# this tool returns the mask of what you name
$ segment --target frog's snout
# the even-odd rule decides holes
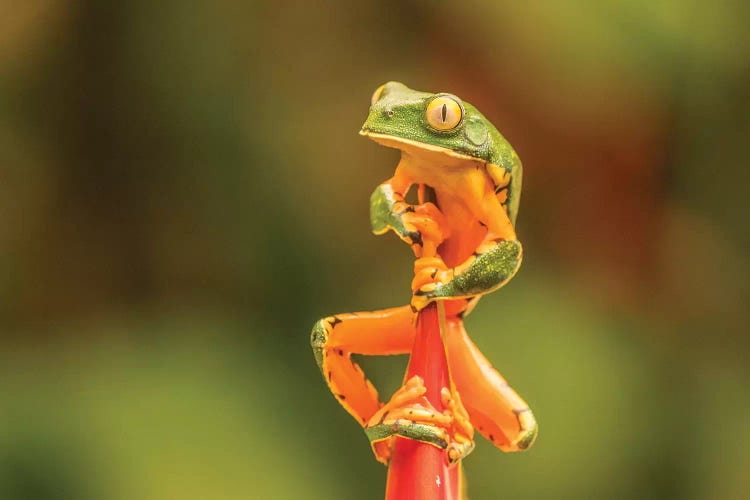
[[[393,117],[395,113],[394,108],[392,104],[383,105],[379,103],[374,104],[376,105],[371,106],[370,115],[366,123],[368,123],[374,120],[386,120]]]
[[[382,131],[382,126],[386,124],[395,114],[393,107],[390,105],[386,106],[376,103],[375,105],[371,106],[369,116],[361,128],[360,135],[366,135],[371,132],[378,132]]]

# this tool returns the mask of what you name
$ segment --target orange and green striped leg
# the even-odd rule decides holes
[[[365,429],[376,457],[382,463],[388,463],[395,437],[399,436],[427,443],[446,451],[447,460],[452,463],[459,461],[474,449],[473,430],[459,396],[446,387],[441,388],[441,403],[446,410],[439,412],[425,396],[426,388],[421,377],[416,375],[408,380],[393,396],[390,401],[378,410],[370,419]]]
[[[448,300],[462,298],[470,298],[486,294],[503,286],[515,275],[521,265],[522,249],[520,242],[513,240],[490,240],[481,244],[465,262],[454,268],[448,268],[442,262],[428,263],[429,259],[419,259],[426,262],[416,273],[412,283],[413,294],[411,303],[415,309],[420,310],[433,300]]]
[[[409,306],[377,311],[341,314],[328,317],[320,320],[314,325],[311,336],[311,343],[316,360],[331,391],[343,407],[363,426],[381,407],[377,391],[357,363],[352,360],[351,354],[379,355],[400,354],[408,353],[412,346],[415,334],[414,313]]]
[[[429,303],[435,300],[447,300],[461,298],[470,298],[486,294],[500,288],[512,278],[519,269],[522,259],[522,248],[507,214],[491,192],[479,203],[480,223],[488,228],[483,240],[466,260],[457,266],[450,268],[438,257],[434,263],[431,259],[419,259],[415,265],[415,276],[412,282],[412,304],[417,310],[421,310]]]
[[[467,335],[461,319],[454,317],[446,320],[446,344],[448,364],[454,383],[474,427],[486,438],[503,451],[518,451],[526,449],[532,445],[538,432],[537,424],[529,407],[489,362]]]
[[[364,427],[376,457],[380,462],[388,463],[394,436],[401,436],[429,443],[440,448],[447,449],[449,459],[459,459],[473,449],[470,433],[467,439],[460,438],[471,432],[470,425],[460,402],[445,387],[442,394],[442,404],[450,410],[441,414],[423,397],[426,391],[423,380],[417,376],[411,378],[392,397],[384,406],[379,400],[377,391],[360,368],[351,358],[352,354],[378,355],[403,354],[410,352],[413,345],[416,331],[414,322],[415,314],[409,306],[402,307],[372,312],[339,314],[319,320],[312,329],[311,342],[315,357],[330,389],[341,405]]]

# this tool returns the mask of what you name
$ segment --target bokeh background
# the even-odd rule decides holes
[[[511,285],[483,300],[466,324],[474,340],[533,407],[542,429],[536,446],[526,454],[504,455],[483,441],[466,461],[471,498],[648,498],[737,499],[750,497],[750,374],[748,369],[750,305],[749,163],[750,115],[750,8],[747,3],[631,0],[406,2],[93,1],[54,0],[0,3],[0,499],[382,499],[386,470],[373,460],[362,431],[329,394],[309,351],[309,329],[316,319],[328,314],[401,305],[408,301],[411,259],[408,248],[391,235],[377,239],[369,233],[368,196],[377,184],[391,175],[399,154],[357,136],[373,90],[387,80],[400,80],[417,89],[453,92],[478,106],[515,146],[526,165],[518,232],[525,245],[525,265]],[[406,358],[366,359],[363,364],[387,395],[399,385]]]

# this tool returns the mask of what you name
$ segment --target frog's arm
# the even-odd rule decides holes
[[[421,254],[426,240],[433,244],[439,243],[443,238],[439,219],[441,215],[435,206],[430,203],[411,205],[404,200],[405,194],[414,182],[402,170],[397,168],[395,175],[390,179],[377,187],[371,196],[370,205],[370,217],[373,234],[380,235],[392,230],[404,241],[414,248],[416,253]]]
[[[413,283],[414,295],[412,303],[419,310],[432,300],[460,298],[468,298],[489,293],[501,287],[513,277],[521,265],[522,257],[522,245],[516,238],[515,231],[505,209],[491,191],[481,201],[482,224],[486,225],[488,229],[484,240],[466,261],[452,269],[434,269],[428,268],[417,274]]]
[[[414,314],[409,306],[371,312],[351,313],[335,315],[320,320],[314,325],[311,336],[311,342],[315,358],[331,391],[343,407],[363,426],[381,407],[377,391],[359,366],[351,358],[351,353],[373,355],[401,354],[410,352],[415,335]]]
[[[416,235],[410,235],[404,224],[403,214],[410,212],[410,207],[404,200],[405,192],[408,191],[409,185],[404,179],[396,176],[378,186],[372,194],[370,200],[370,220],[373,233],[377,235],[383,234],[392,229],[400,237],[410,244],[417,243]]]
[[[460,318],[450,318],[446,323],[446,347],[450,373],[473,425],[486,438],[503,451],[518,451],[526,449],[532,445],[537,435],[537,424],[529,407],[489,362],[467,335]]]

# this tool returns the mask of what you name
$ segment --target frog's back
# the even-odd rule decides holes
[[[492,144],[491,153],[487,160],[487,171],[495,186],[495,192],[499,202],[505,208],[512,223],[515,227],[519,207],[522,184],[522,164],[516,152],[510,144],[494,126],[490,125],[489,140]]]

